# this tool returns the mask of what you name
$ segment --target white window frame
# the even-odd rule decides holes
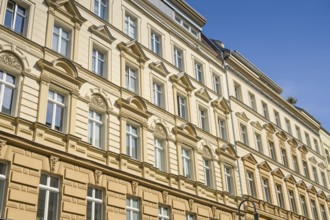
[[[253,110],[257,111],[256,99],[254,94],[250,92],[249,93],[249,98],[250,106]]]
[[[316,183],[319,183],[319,179],[317,169],[315,166],[312,166],[312,169],[314,180]]]
[[[151,51],[158,55],[158,56],[162,56],[162,36],[156,32],[152,30],[150,36],[151,34],[150,39],[150,47]],[[158,47],[158,51],[157,49]]]
[[[141,218],[140,213],[140,200],[136,198],[130,197],[129,196],[126,200],[126,214],[130,213],[131,214],[131,218],[128,220],[139,220]],[[138,213],[139,218],[137,219],[133,219],[133,213]],[[133,207],[133,201],[137,201],[138,207]],[[129,205],[127,205],[127,203],[128,201]]]
[[[299,173],[301,171],[299,170],[298,157],[295,155],[292,156],[293,170]]]
[[[93,48],[92,55],[92,71],[97,75],[103,77],[105,76],[106,69],[106,54],[95,48]],[[99,64],[103,65],[102,66],[102,72],[99,72]]]
[[[48,92],[47,103],[47,107],[48,109],[48,104],[50,101],[53,105],[53,113],[51,123],[52,124],[48,125],[52,129],[60,131],[64,131],[65,124],[64,121],[66,108],[65,101],[66,98],[65,95],[63,95],[54,90],[51,90],[51,88]],[[63,112],[62,116],[61,120],[60,118],[62,124],[62,128],[57,129],[55,128],[57,111],[57,106],[61,107]],[[57,97],[59,96],[62,96],[63,98],[63,103],[57,101]],[[54,94],[54,99],[49,98],[49,92],[53,92]],[[46,119],[46,124],[47,122],[47,117]]]
[[[133,125],[129,124],[127,124],[126,127],[126,141],[129,140],[129,143],[126,143],[126,151],[127,155],[134,159],[139,160],[140,156],[140,151],[139,134],[139,128]],[[136,157],[133,157],[133,139],[137,140],[136,141]],[[133,131],[132,133],[133,128],[136,129],[136,135]]]
[[[276,161],[277,159],[276,154],[275,145],[273,141],[268,141],[269,149],[269,156],[271,159]]]
[[[271,203],[271,196],[269,184],[269,179],[265,178],[266,177],[262,177],[262,181],[264,196],[265,201],[269,203]]]
[[[57,24],[55,24],[53,28],[53,36],[52,49],[58,53],[66,57],[70,57],[70,51],[71,45],[70,39],[71,41],[71,32],[61,26]],[[62,53],[61,51],[61,47],[64,40],[65,41],[67,42],[67,48],[65,48],[65,52]],[[54,35],[56,35],[58,36],[58,43],[57,48],[53,48],[55,47],[54,42]],[[63,32],[66,32],[68,36],[68,38],[64,38],[63,36]],[[57,34],[55,32],[55,28],[57,28],[59,29],[59,33]]]
[[[274,110],[274,116],[276,125],[280,128],[282,127],[281,123],[281,119],[278,111]]]
[[[224,173],[225,181],[226,191],[233,195],[235,194],[235,190],[233,174],[233,167],[228,165],[224,165]]]
[[[318,217],[318,213],[316,203],[316,201],[312,199],[311,198],[311,202],[310,202],[312,214],[314,220],[318,220],[319,218]]]
[[[269,114],[268,107],[267,103],[266,103],[262,101],[263,116],[267,119],[269,120]]]
[[[282,147],[281,151],[282,157],[282,161],[284,166],[288,167],[288,161],[286,149],[283,149]]]
[[[298,140],[302,141],[302,137],[300,127],[296,125],[297,126],[295,126]]]
[[[186,213],[186,220],[196,220],[195,215],[193,214],[188,213],[187,215]]]
[[[219,133],[219,137],[223,139],[224,140],[228,141],[227,123],[227,120],[223,118],[219,117],[218,116],[218,121]]]
[[[248,133],[247,126],[241,123],[240,123],[241,139],[242,143],[248,146],[249,144]]]
[[[187,178],[189,179],[193,179],[193,169],[192,154],[192,150],[184,147],[183,146],[181,151],[182,169],[182,175]]]
[[[137,93],[138,93],[139,89],[139,83],[138,70],[127,65],[125,71],[125,85],[126,89],[127,89],[132,92]]]
[[[277,197],[278,206],[281,208],[284,208],[285,205],[284,200],[282,188],[280,184],[275,184],[275,189]]]
[[[235,98],[241,101],[242,101],[242,94],[241,85],[235,82],[234,85]]]
[[[328,186],[325,172],[321,171],[321,177],[323,185],[325,188],[328,188]]]
[[[0,217],[4,217],[1,215],[3,214],[4,206],[4,198],[6,190],[7,184],[7,171],[8,173],[7,169],[8,167],[6,163],[0,162],[1,166],[5,166],[2,168],[4,169],[4,173],[0,173],[0,182],[3,182],[2,187],[1,189],[0,187],[0,192],[3,192],[1,193],[0,202]]]
[[[291,209],[291,211],[296,213],[297,212],[297,208],[295,199],[295,195],[293,190],[289,189],[288,192],[289,198]]]
[[[290,120],[286,118],[285,121],[287,131],[289,134],[293,134],[292,133],[291,123]]]
[[[315,151],[320,154],[320,150],[319,145],[317,139],[314,138],[313,140],[314,142]]]
[[[170,208],[166,206],[160,206],[159,209],[158,220],[169,220],[170,218]],[[165,210],[165,209],[167,209],[167,216]]]
[[[247,171],[247,179],[249,191],[250,196],[254,197],[255,198],[257,197],[256,186],[254,177],[254,173],[250,171]]]
[[[214,73],[213,74],[213,88],[214,90],[219,96],[222,95],[222,91],[221,78],[220,76]]]
[[[94,220],[95,218],[95,204],[102,204],[101,220],[102,218],[103,220],[104,213],[103,215],[104,210],[103,203],[103,194],[104,194],[103,190],[96,188],[88,186],[90,187],[87,187],[92,189],[92,195],[91,197],[87,195],[87,202],[91,202],[92,204],[91,215],[91,219]],[[102,193],[102,199],[96,198],[95,192],[96,190],[100,190]],[[88,215],[87,213],[86,218]]]
[[[306,178],[310,178],[309,171],[308,163],[305,161],[301,162],[303,163],[303,167],[305,176]]]
[[[108,13],[109,9],[108,8],[109,2],[108,0],[104,0],[106,3],[107,4],[102,3],[103,0],[94,0],[94,14],[95,14],[99,17],[105,20],[107,20]],[[101,10],[102,12],[101,8],[104,8],[104,17],[101,16]],[[95,6],[97,2],[98,8],[98,12],[96,12],[96,8]]]
[[[311,147],[311,143],[309,134],[306,132],[305,131],[305,136],[306,144],[310,149]]]
[[[157,106],[163,108],[164,108],[164,102],[165,104],[164,99],[165,99],[164,96],[165,92],[164,94],[164,84],[160,83],[159,82],[154,80],[153,83],[153,103]]]
[[[178,69],[183,70],[184,70],[184,63],[183,54],[183,50],[175,46],[174,47],[173,51],[174,55],[174,64]]]
[[[199,108],[199,116],[200,128],[206,131],[209,131],[209,126],[208,119],[209,121],[208,116],[208,112],[206,108],[200,107]]]
[[[199,82],[203,84],[204,82],[203,66],[200,62],[195,61],[194,63],[195,75],[195,79]]]
[[[11,11],[13,15],[12,18],[10,27],[6,26],[5,27],[9,28],[19,34],[24,35],[26,34],[27,21],[28,15],[28,10],[27,8],[22,6],[21,4],[17,4],[17,2],[12,0],[8,0],[6,7],[5,16],[7,13],[7,11]],[[17,23],[16,24],[17,18],[17,16],[20,16],[24,18],[23,21],[22,28],[23,30],[19,32],[15,30]],[[18,12],[18,7],[23,8],[25,13],[26,14],[22,14]],[[14,5],[14,10],[8,9],[8,4],[11,3]],[[4,18],[4,25],[5,23],[6,22]]]
[[[327,215],[325,209],[325,205],[323,204],[320,205],[321,216],[322,220],[327,220]]]
[[[206,186],[211,187],[213,186],[212,168],[212,164],[211,166],[212,161],[209,159],[207,159],[203,158],[203,164],[202,164],[204,176],[204,182]],[[209,179],[208,177],[209,175]]]
[[[125,34],[134,39],[137,40],[138,32],[138,23],[137,25],[138,20],[137,18],[126,12],[125,16],[125,20],[124,25],[125,23],[124,31],[125,29]],[[133,36],[131,33],[132,29],[134,31]]]
[[[178,112],[178,116],[186,120],[188,119],[188,108],[187,110],[188,105],[187,101],[187,97],[184,96],[180,94],[178,94],[177,97]]]
[[[16,91],[16,85],[17,78],[15,75],[9,74],[4,71],[0,70],[0,71],[3,75],[2,74],[2,78],[0,78],[0,112],[4,113],[2,110],[5,97],[4,96],[6,87],[7,88],[12,89],[13,91],[12,97],[10,105],[10,110],[9,115],[12,115],[14,104],[15,97]],[[6,81],[8,75],[14,78],[14,84],[12,84]],[[8,98],[7,96],[6,98]]]
[[[92,137],[90,137],[90,132],[88,129],[88,139],[90,144],[96,147],[101,148],[102,148],[103,130],[103,124],[102,119],[103,121],[103,115],[93,110],[89,110],[88,118],[88,122],[92,124],[93,129],[92,130]],[[100,138],[99,143],[96,142],[96,135],[95,131],[97,126],[101,127],[100,128]],[[100,118],[100,120],[97,119],[97,116],[101,117]],[[92,114],[92,117],[90,117],[90,114]],[[90,139],[92,140],[90,143]]]
[[[155,167],[162,171],[165,171],[166,166],[165,163],[165,149],[164,147],[165,141],[160,139],[161,138],[154,137],[154,143],[155,161]]]
[[[300,198],[302,210],[302,215],[306,217],[308,217],[308,213],[307,208],[306,200],[305,196],[301,195],[300,194]]]
[[[263,144],[261,134],[260,134],[256,132],[255,133],[256,146],[258,148],[256,150],[261,153],[263,154],[264,150],[263,149]]]

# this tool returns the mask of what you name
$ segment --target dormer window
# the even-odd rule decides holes
[[[199,34],[199,32],[195,29],[186,21],[178,15],[175,15],[175,16],[174,20],[185,29],[189,32],[195,37],[198,38]]]

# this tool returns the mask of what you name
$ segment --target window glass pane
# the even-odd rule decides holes
[[[54,104],[50,102],[48,102],[47,107],[46,122],[47,125],[50,126],[51,126],[52,122],[53,108],[53,106]]]
[[[1,175],[5,175],[6,173],[6,165],[4,163],[0,163],[0,173]]]
[[[13,27],[12,26],[13,18],[13,12],[11,10],[7,10],[6,12],[5,19],[5,23],[4,25],[9,28]],[[9,3],[8,4],[9,6]]]
[[[89,197],[93,197],[93,188],[92,187],[88,187],[87,196]]]
[[[6,74],[6,82],[11,84],[14,85],[15,83],[15,77],[9,74]],[[2,78],[1,76],[0,78]]]
[[[51,177],[50,180],[50,186],[55,188],[59,188],[59,179],[55,177]]]
[[[18,33],[22,34],[24,29],[23,30],[24,26],[25,17],[18,15],[16,15],[16,20],[15,27],[14,31]]]
[[[66,40],[62,40],[61,45],[60,53],[64,55],[65,56],[69,55],[68,54],[68,48],[69,42]]]
[[[55,220],[58,218],[56,217],[57,215],[58,196],[58,193],[52,192],[49,193],[49,197],[48,214],[48,220]]]
[[[60,35],[56,34],[56,28],[54,27],[53,41],[52,45],[54,46],[52,46],[53,50],[58,51],[59,43],[59,36]],[[58,29],[57,30],[58,32]]]
[[[8,114],[12,113],[11,112],[12,104],[13,99],[14,89],[6,87],[5,86],[4,97],[3,104],[1,112]]]
[[[92,203],[93,202],[89,201],[87,203],[87,220],[92,220]]]
[[[103,205],[102,203],[95,203],[95,220],[102,220],[102,211],[103,213],[102,209]]]
[[[42,190],[40,190],[39,193],[38,202],[37,219],[43,220],[44,218],[45,207],[46,195],[46,191]]]
[[[55,118],[56,116],[55,123],[55,129],[60,130],[62,130],[63,114],[63,108],[61,106],[57,105],[56,108],[56,114]]]

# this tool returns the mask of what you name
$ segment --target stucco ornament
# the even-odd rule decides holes
[[[93,95],[91,98],[91,103],[101,108],[106,109],[106,105],[102,97],[101,97],[97,95]]]
[[[163,200],[164,204],[167,204],[168,202],[168,192],[167,191],[163,191]]]
[[[2,52],[0,55],[0,63],[2,63],[13,68],[17,69],[19,71],[23,70],[22,69],[22,67],[18,59],[12,54],[6,52]]]
[[[135,181],[133,181],[132,184],[132,191],[133,195],[137,195],[137,191],[139,183]]]
[[[193,199],[189,199],[189,208],[191,212],[193,209],[194,200]]]
[[[102,171],[98,170],[95,170],[94,174],[95,176],[95,182],[98,186],[100,183],[101,178],[102,174]]]
[[[59,160],[59,158],[54,156],[51,156],[50,159],[50,170],[51,172],[55,172],[55,168],[57,163]]]
[[[212,207],[212,212],[213,218],[216,218],[216,215],[217,207],[215,206]]]

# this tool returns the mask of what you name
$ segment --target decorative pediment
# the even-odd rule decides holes
[[[171,82],[178,83],[180,85],[181,85],[188,91],[194,91],[192,90],[196,89],[193,85],[190,79],[189,80],[189,76],[184,72],[182,72],[175,75],[173,75],[169,78],[173,81]]]
[[[127,99],[119,98],[116,102],[119,107],[121,111],[121,114],[137,114],[141,116],[146,119],[150,117],[152,115],[151,113],[147,111],[147,107],[144,100],[140,97],[138,96],[134,96]]]
[[[321,163],[318,163],[318,166],[322,169],[326,169],[326,167],[324,163],[323,162],[319,162]]]
[[[308,159],[311,163],[316,164],[317,164],[317,162],[314,156],[313,156]]]
[[[227,100],[223,97],[220,97],[215,100],[211,102],[211,103],[214,108],[219,109],[219,110],[224,112],[225,114],[229,114],[231,111],[232,113],[232,111]]]
[[[133,40],[127,43],[122,42],[117,45],[118,47],[121,51],[126,53],[130,55],[136,59],[140,62],[144,63],[150,59],[147,57],[139,43],[135,40]]]
[[[298,147],[299,151],[303,154],[306,155],[308,152],[308,148],[304,145],[300,145],[302,146]]]
[[[236,153],[236,151],[233,146],[234,145],[228,144],[224,144],[223,146],[218,148],[216,151],[217,154],[219,155],[223,155],[223,154],[227,156],[229,156],[233,159],[237,159],[239,158]]]
[[[105,111],[107,110],[107,106],[106,102],[102,96],[98,94],[93,94],[90,100],[90,104],[97,108]]]
[[[297,187],[302,189],[305,190],[307,189],[307,186],[303,180],[301,180],[297,182],[296,185]]]
[[[111,44],[112,44],[113,41],[117,39],[115,38],[114,38],[110,32],[110,31],[106,25],[101,25],[99,26],[93,25],[89,27],[89,31],[105,41]]]
[[[242,161],[250,163],[254,165],[258,164],[257,163],[257,161],[254,156],[250,153],[246,155],[241,158],[242,160]]]
[[[208,146],[204,146],[202,149],[202,154],[204,158],[213,159],[214,158],[211,150]]]
[[[239,118],[246,122],[248,122],[250,119],[246,116],[245,112],[239,113],[241,112],[237,112],[235,115]]]
[[[287,139],[287,134],[286,136],[285,132],[281,131],[277,131],[279,132],[276,132],[276,136],[280,139],[284,141],[288,140]]]
[[[287,175],[284,179],[285,181],[293,184],[296,184],[297,182],[293,176],[294,175],[291,174]]]
[[[316,195],[317,195],[317,191],[315,187],[313,186],[309,186],[307,189],[308,192],[313,194]]]
[[[0,54],[0,68],[9,72],[20,73],[24,70],[24,66],[23,63],[20,58],[15,54],[10,51],[1,51]]]
[[[296,148],[298,146],[298,142],[294,139],[296,138],[292,138],[287,141],[292,147]]]
[[[325,191],[319,190],[317,194],[318,197],[323,199],[327,199],[327,197],[325,193],[323,192]]]
[[[193,124],[191,123],[188,123],[184,124],[180,125],[182,126],[177,126],[172,129],[173,134],[182,136],[194,142],[195,144],[193,147],[196,147],[196,141],[197,143],[198,139],[198,138],[196,130]]]
[[[155,62],[153,62],[149,64],[150,69],[154,70],[155,71],[165,77],[169,74],[171,73],[167,70],[167,69],[163,62],[159,61]]]
[[[155,134],[162,137],[166,137],[168,136],[166,128],[162,125],[163,124],[158,123],[155,125],[154,134]]]
[[[207,90],[208,89],[202,88],[197,91],[195,93],[196,96],[208,103],[211,99],[211,98]]]
[[[257,165],[258,168],[267,172],[270,172],[271,171],[271,167],[269,166],[268,162],[264,161],[260,163]]]
[[[70,17],[72,21],[79,23],[80,25],[84,23],[86,20],[80,13],[76,5],[74,0],[46,0],[47,4],[51,7],[52,7],[56,10],[60,11],[63,14]]]
[[[268,132],[269,132],[273,134],[277,131],[276,130],[274,126],[270,123],[268,123],[263,126]]]
[[[273,175],[278,177],[282,179],[283,177],[284,179],[284,175],[280,168],[276,168],[270,173]]]
[[[251,122],[251,125],[257,129],[261,131],[263,128],[261,124],[257,121],[255,122]]]

